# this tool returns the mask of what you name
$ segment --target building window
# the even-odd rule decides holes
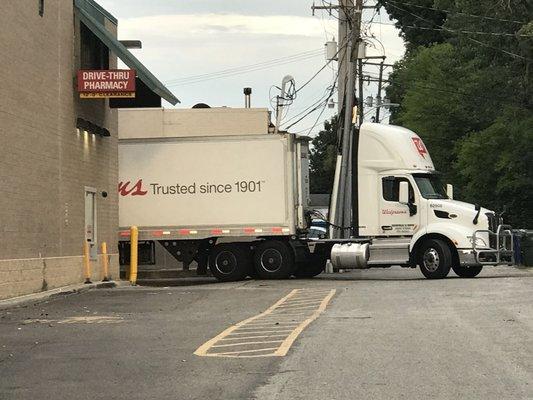
[[[109,50],[98,38],[93,32],[82,23],[80,23],[81,69],[109,69]]]
[[[38,4],[39,16],[42,17],[43,17],[44,13],[44,0],[38,0]]]
[[[382,189],[383,199],[387,201],[395,202],[399,202],[399,183],[403,181],[408,182],[409,188],[409,201],[414,202],[414,192],[412,186],[407,178],[398,177],[394,177],[384,177],[382,180]]]

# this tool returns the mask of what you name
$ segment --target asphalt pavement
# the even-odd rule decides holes
[[[0,399],[356,399],[533,399],[533,271],[501,267],[484,270],[476,279],[461,279],[452,275],[446,280],[428,281],[416,270],[397,269],[357,271],[342,274],[324,275],[312,280],[252,281],[169,287],[124,287],[92,290],[84,293],[57,296],[46,301],[0,311]],[[268,339],[270,351],[256,353],[256,347],[223,350],[237,335],[258,336],[250,346],[265,346],[254,342]],[[279,341],[270,339],[285,322],[290,308],[294,313],[291,328],[284,331]],[[277,326],[259,333],[255,327],[263,328],[267,321]]]

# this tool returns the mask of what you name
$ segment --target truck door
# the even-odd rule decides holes
[[[381,184],[377,186],[382,187],[379,201],[380,205],[379,210],[379,230],[380,234],[390,236],[408,236],[412,235],[419,229],[420,223],[420,212],[419,201],[417,194],[413,188],[413,183],[405,176],[380,176]],[[403,204],[399,202],[399,186],[402,181],[408,182],[409,186],[409,201],[410,205]]]

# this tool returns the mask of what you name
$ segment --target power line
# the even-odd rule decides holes
[[[276,59],[246,66],[237,67],[225,70],[217,71],[200,75],[181,78],[169,81],[165,84],[168,86],[176,86],[202,82],[209,80],[223,78],[261,70],[275,67],[295,62],[303,61],[318,57],[318,56],[323,55],[323,49],[312,52],[301,53],[298,55]]]
[[[332,84],[326,89],[326,94],[322,95],[319,100],[313,103],[297,114],[288,119],[285,123],[288,123],[306,112],[311,109],[303,118],[294,123],[290,125],[285,129],[287,129],[294,125],[300,121],[311,113],[317,110],[325,101],[327,106],[327,100],[328,102],[332,95],[330,91],[330,93],[324,101],[324,98],[329,90],[335,91],[336,82],[339,75],[339,71],[335,74]],[[343,53],[341,60],[338,61],[342,62],[346,57],[346,53]],[[337,51],[336,55],[347,45],[345,44]],[[304,87],[302,86],[299,90],[300,90]]]
[[[333,57],[327,61],[325,65],[323,66],[295,92],[296,94],[302,90],[304,88],[326,68],[341,51],[342,50],[346,47],[347,43],[342,43]]]
[[[388,0],[389,3],[394,3],[401,4],[407,6],[437,11],[442,12],[448,14],[457,14],[471,17],[496,21],[508,22],[520,24],[526,24],[528,21],[522,21],[493,17],[462,12],[458,11],[454,11],[435,8],[406,2],[402,2],[395,0]]]
[[[484,35],[499,36],[522,37],[533,37],[533,35],[521,34],[512,33],[496,32],[475,31],[463,30],[459,30],[441,27],[441,28],[424,27],[420,26],[410,25],[401,25],[401,28],[418,29],[422,30],[443,31],[466,34],[473,34]],[[393,23],[375,22],[382,25],[397,26]],[[438,26],[437,24],[434,25]]]
[[[312,113],[317,110],[322,106],[323,107],[321,111],[314,124],[309,131],[308,136],[312,130],[317,124],[325,110],[327,106],[329,100],[334,94],[336,90],[336,85],[339,73],[337,73],[337,75],[328,95],[326,99],[324,100],[310,111],[296,121],[291,124],[284,129],[288,130],[291,127],[295,125]]]
[[[475,43],[483,46],[489,48],[500,51],[508,55],[528,61],[533,61],[528,58],[508,51],[504,49],[498,48],[485,43],[473,38],[466,36],[466,40],[467,39]],[[429,23],[451,33],[456,33],[450,29],[437,24],[436,23],[418,15],[411,12],[391,3],[390,4],[394,7],[404,12],[408,13],[416,18]]]
[[[178,81],[187,80],[205,77],[210,76],[216,74],[229,73],[248,68],[251,68],[264,65],[265,64],[269,64],[289,59],[303,57],[310,55],[317,54],[323,52],[323,49],[313,49],[315,50],[310,50],[299,53],[289,56],[282,57],[264,61],[253,64],[246,65],[234,67],[227,69],[205,73],[203,74],[195,75],[179,78],[169,80],[164,83],[173,83]]]

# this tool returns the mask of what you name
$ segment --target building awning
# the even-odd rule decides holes
[[[91,14],[87,0],[74,0],[76,14],[82,23],[86,25],[94,34],[130,68],[135,70],[139,79],[151,90],[159,96],[173,105],[180,102],[150,71],[123,45],[105,28],[105,26],[96,19]]]

